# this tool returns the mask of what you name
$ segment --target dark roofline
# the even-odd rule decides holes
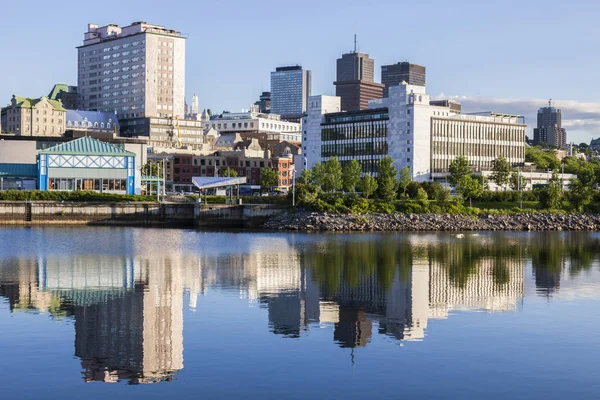
[[[302,70],[302,66],[296,65],[298,66],[292,66],[278,67],[276,68],[276,72],[283,71]]]

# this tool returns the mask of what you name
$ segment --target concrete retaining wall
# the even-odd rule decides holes
[[[270,218],[276,215],[282,214],[289,210],[289,206],[269,205],[253,205],[249,204],[243,205],[203,205],[197,204],[195,214],[195,223],[197,227],[212,228],[255,228],[260,226]]]
[[[13,225],[79,224],[98,225],[131,225],[154,226],[193,226],[194,212],[194,204],[122,203],[56,202],[0,202],[0,224]]]

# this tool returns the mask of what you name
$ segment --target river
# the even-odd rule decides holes
[[[189,398],[310,399],[388,399],[392,398],[529,399],[599,398],[600,389],[600,233],[322,234],[202,232],[188,230],[82,227],[64,228],[0,228],[0,381],[3,399],[185,399]]]

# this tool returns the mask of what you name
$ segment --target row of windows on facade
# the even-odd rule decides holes
[[[111,51],[115,51],[119,50],[123,48],[124,49],[141,45],[145,45],[145,40],[135,41],[127,43],[124,43],[120,45],[116,45],[102,48],[103,49],[95,49],[88,51],[81,51],[81,58],[85,57],[89,55],[93,55],[102,53],[106,53]]]
[[[130,55],[134,55],[145,52],[144,48],[140,49],[136,49],[129,51],[123,51],[123,52],[105,55],[101,57],[91,57],[87,59],[86,59],[82,56],[81,64],[88,64],[112,59],[122,57],[126,57]]]
[[[460,142],[443,142],[435,141],[432,148],[434,155],[444,155],[453,158],[460,155],[480,157],[485,157],[494,159],[499,155],[504,155],[507,159],[523,158],[525,153],[525,149],[524,145],[520,146],[516,146],[492,144],[467,144]]]
[[[277,129],[281,130],[284,129],[288,129],[291,131],[296,131],[300,129],[296,126],[287,126],[284,124],[277,124],[261,122],[260,125],[261,128],[270,129]],[[254,122],[246,122],[242,123],[231,123],[231,129],[242,128],[254,128]],[[213,123],[211,126],[214,129],[220,130],[223,129],[228,129],[228,123],[218,124]]]
[[[321,153],[322,157],[336,157],[353,156],[351,157],[359,156],[382,155],[388,154],[388,142],[370,142],[368,143],[358,143],[336,144],[325,144],[321,146]],[[410,147],[408,147],[408,152],[410,152]]]
[[[503,140],[519,142],[524,142],[525,131],[523,127],[519,127],[491,124],[476,124],[464,122],[452,123],[446,123],[439,121],[434,121],[432,130],[434,135],[441,136],[480,140]]]
[[[89,122],[82,121],[81,123],[77,121],[67,121],[67,126],[70,127],[87,127],[92,128],[92,127],[96,128],[100,127],[101,128],[105,128],[105,125],[109,130],[112,126],[113,125],[109,122],[105,124],[104,122],[99,122],[101,123],[95,122],[94,123],[87,121]]]
[[[196,174],[200,173],[205,174],[207,169],[193,168],[182,168],[174,167],[174,174],[178,175],[183,174]],[[233,167],[236,167],[235,169],[238,174],[242,176],[248,175],[248,176],[252,175],[252,169],[243,169],[244,165],[240,165],[241,168],[237,168],[234,164],[229,164]],[[281,177],[287,177],[292,175],[292,172],[288,171],[278,171],[278,175]],[[245,167],[252,168],[250,165],[246,165]]]
[[[7,107],[7,114],[13,114],[17,115],[23,112],[26,114],[31,114],[33,110],[28,108],[11,107]],[[42,115],[48,115],[48,111],[50,111],[50,115],[54,116],[54,114],[59,115],[65,111],[46,110],[42,110]],[[37,115],[41,114],[39,109],[35,109],[35,114]],[[47,108],[49,108],[47,104],[43,105]]]
[[[321,140],[325,141],[336,140],[340,140],[372,138],[378,138],[387,137],[388,131],[387,123],[383,122],[377,122],[366,125],[354,125],[356,124],[323,127],[321,133]]]
[[[99,191],[106,192],[111,191],[118,192],[127,190],[126,180],[122,179],[96,179],[74,178],[50,178],[49,183],[48,190],[53,191],[64,191],[87,190]]]
[[[237,162],[230,159],[228,164],[225,159],[201,158],[194,158],[192,164],[195,166],[203,166],[207,165],[209,166],[213,166],[213,161],[215,166],[237,166]],[[239,166],[242,167],[244,166],[249,167],[265,168],[265,166],[271,168],[273,164],[269,161],[261,161],[239,160]],[[174,165],[190,165],[190,159],[184,159],[174,158]],[[282,168],[287,168],[287,164],[286,162]]]
[[[357,160],[361,167],[361,172],[364,174],[369,174],[376,177],[379,160],[384,156],[377,156],[377,158],[365,160]],[[343,169],[347,164],[351,162],[350,160],[341,160],[340,163]],[[407,162],[410,162],[410,159],[407,159]],[[326,162],[326,159],[322,160]]]
[[[117,66],[122,64],[126,64],[140,62],[144,62],[144,57],[133,57],[132,59],[128,59],[118,60],[111,63],[100,64],[96,64],[85,67],[79,67],[79,71],[82,73],[86,71],[93,71],[102,68],[109,68],[112,66]],[[103,71],[103,74],[111,73],[107,70]]]
[[[41,131],[45,133],[61,133],[63,132],[62,128],[53,126],[43,125]],[[20,129],[19,125],[8,125],[7,129],[8,129],[9,132],[18,132],[21,130]],[[35,125],[34,124],[33,129],[35,133],[39,133],[40,131],[40,127],[39,125]],[[29,125],[25,125],[23,130],[21,131],[24,132],[28,132],[30,131],[30,127]]]

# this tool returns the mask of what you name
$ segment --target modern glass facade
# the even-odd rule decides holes
[[[277,68],[276,71],[271,73],[271,100],[270,98],[271,113],[280,115],[284,118],[300,118],[303,112],[306,111],[306,107],[308,98],[311,94],[311,71],[307,70],[303,70],[299,65],[292,67],[285,67]]]
[[[321,155],[323,162],[332,157],[337,157],[343,166],[355,158],[361,165],[363,173],[375,174],[377,170],[377,165],[380,159],[388,154],[388,144],[387,140],[388,130],[388,110],[384,108],[347,113],[335,113],[326,115],[325,120],[321,127]]]

